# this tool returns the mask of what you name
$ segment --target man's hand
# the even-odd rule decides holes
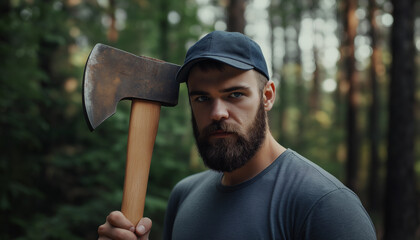
[[[98,232],[99,236],[98,240],[110,240],[108,239],[117,240],[148,240],[152,225],[152,221],[148,218],[142,218],[139,222],[136,227],[119,211],[115,211],[110,213],[106,219],[106,222],[102,225],[98,227]]]

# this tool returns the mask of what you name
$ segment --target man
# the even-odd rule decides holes
[[[268,127],[267,112],[271,110],[276,96],[275,85],[269,78],[266,64],[261,50],[257,44],[242,34],[215,31],[207,35],[188,50],[184,64],[176,76],[178,81],[187,83],[192,114],[192,122],[197,146],[204,162],[211,170],[188,177],[176,185],[169,200],[165,221],[164,238],[169,239],[353,239],[376,239],[374,227],[369,217],[357,196],[334,177],[316,165],[295,152],[280,145],[273,137]],[[151,219],[143,218],[135,228],[120,212],[113,212],[108,216],[105,224],[100,226],[98,230],[101,239],[147,239],[151,228]]]

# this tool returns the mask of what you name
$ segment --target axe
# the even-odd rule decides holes
[[[98,44],[92,49],[85,66],[83,80],[83,106],[85,118],[91,131],[116,112],[118,102],[125,99],[132,100],[128,135],[126,167],[121,212],[135,225],[142,218],[143,214],[150,164],[157,131],[161,106],[175,106],[178,100],[179,84],[174,78],[180,66],[147,57],[140,57],[118,49],[102,44]]]

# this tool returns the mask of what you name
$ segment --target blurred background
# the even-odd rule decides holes
[[[420,1],[410,0],[247,0],[2,0],[0,4],[0,213],[0,239],[95,239],[97,228],[112,210],[120,209],[123,183],[130,102],[121,102],[116,113],[93,132],[89,131],[83,116],[81,87],[84,64],[95,43],[104,43],[138,55],[145,55],[181,65],[187,49],[203,35],[213,30],[239,31],[245,33],[261,45],[279,93],[275,107],[270,113],[270,129],[282,145],[297,151],[333,174],[358,194],[373,220],[380,239],[420,239],[418,212],[420,200],[420,102]],[[152,240],[161,238],[165,208],[172,187],[185,176],[205,169],[194,145],[186,87],[181,84],[179,105],[174,108],[163,108],[150,173],[145,215],[153,219]]]

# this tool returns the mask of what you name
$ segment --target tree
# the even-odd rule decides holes
[[[402,239],[406,240],[415,239],[415,235],[417,223],[417,215],[414,168],[414,135],[415,131],[414,120],[414,92],[415,72],[414,55],[415,51],[414,46],[414,0],[393,0],[394,14],[394,21],[391,34],[391,44],[392,58],[389,104],[388,151],[386,189],[385,214],[385,240],[398,239]]]
[[[357,4],[357,0],[347,0],[345,4],[345,59],[344,63],[346,68],[346,75],[345,73],[349,88],[347,94],[347,102],[348,106],[347,113],[347,161],[346,172],[347,170],[346,183],[349,188],[354,190],[356,189],[358,165],[359,149],[358,143],[359,143],[357,124],[358,93],[357,88],[357,73],[355,65],[355,47],[354,42],[357,32],[358,20],[356,16]]]
[[[244,33],[246,23],[244,14],[245,10],[246,4],[245,5],[246,0],[230,0],[227,9],[227,31]]]
[[[371,45],[373,50],[371,58],[370,71],[370,79],[371,101],[369,120],[370,157],[369,182],[369,209],[376,210],[380,204],[379,176],[380,159],[379,156],[379,142],[380,138],[379,119],[379,103],[378,74],[380,66],[380,50],[378,46],[378,27],[376,22],[376,18],[377,5],[376,0],[369,0],[369,13],[370,31]]]
[[[191,26],[197,24],[196,5],[187,2],[159,1],[72,1],[35,0],[31,1],[3,1],[0,5],[0,50],[2,57],[0,61],[1,72],[0,79],[0,127],[2,131],[0,160],[0,215],[8,217],[1,218],[0,239],[92,239],[96,237],[96,230],[109,212],[120,207],[124,173],[129,105],[119,103],[117,114],[102,124],[93,134],[89,132],[83,118],[81,100],[81,83],[84,64],[89,52],[95,43],[102,42],[139,55],[149,55],[159,58],[167,55],[169,61],[179,63],[185,54],[185,45],[189,39],[198,37],[199,33],[190,33]],[[171,189],[179,180],[194,171],[189,167],[189,150],[192,144],[189,124],[190,118],[183,110],[187,108],[186,89],[182,88],[178,110],[162,109],[158,140],[149,182],[146,215],[154,219],[154,237],[159,238],[161,231],[166,203]],[[161,5],[166,3],[176,18],[163,30],[161,24],[168,20],[168,11],[161,13]],[[109,38],[110,28],[114,33]],[[160,31],[167,31],[163,37]],[[160,42],[168,42],[161,47]],[[160,50],[165,47],[165,52]]]
[[[314,37],[313,42],[314,40],[313,49],[313,54],[315,69],[312,76],[312,86],[310,96],[310,100],[309,104],[311,113],[314,114],[319,110],[320,104],[320,80],[321,82],[320,75],[319,56],[317,42],[317,27],[314,23],[318,16],[317,15],[317,8],[318,2],[314,0],[310,0],[310,9],[312,21],[313,22],[312,27],[312,33]]]
[[[115,11],[116,9],[116,5],[115,0],[110,0],[109,3],[108,11],[109,17],[111,21],[107,34],[108,41],[115,43],[118,39],[118,31],[116,27],[116,15]]]

